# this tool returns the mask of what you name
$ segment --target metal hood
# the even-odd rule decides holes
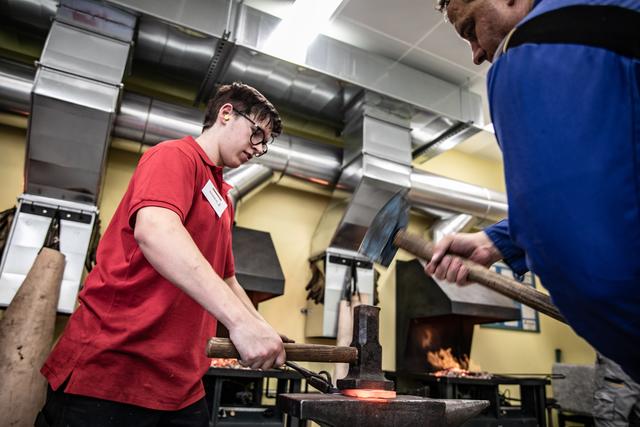
[[[470,284],[463,287],[435,279],[425,275],[423,267],[417,260],[407,262],[399,261],[396,265],[396,275],[397,297],[401,298],[397,302],[410,318],[422,318],[449,315],[465,316],[474,324],[517,319],[520,315],[519,309],[511,299],[485,287],[477,284]],[[408,294],[405,299],[404,293]]]
[[[416,372],[420,373],[441,369],[432,365],[427,356],[430,353],[448,352],[459,361],[463,361],[470,356],[474,328],[475,324],[514,320],[520,318],[520,311],[512,300],[487,288],[477,284],[470,284],[463,287],[457,285],[436,280],[424,274],[423,267],[417,259],[409,262],[400,261],[396,262],[396,370],[400,372]]]
[[[272,240],[269,233],[235,226],[233,230],[233,250],[235,261],[236,275],[239,281],[247,292],[254,304],[282,295],[284,291],[285,278]]]

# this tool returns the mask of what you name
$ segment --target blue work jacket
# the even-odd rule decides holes
[[[495,61],[488,74],[488,89],[491,114],[497,138],[503,152],[510,218],[485,230],[516,272],[522,274],[528,269],[536,273],[573,329],[603,354],[618,362],[631,377],[640,381],[640,60],[599,47],[579,44],[547,43],[525,43],[509,49]],[[548,11],[574,5],[615,5],[640,12],[640,0],[543,0],[535,3],[533,9],[518,25]]]

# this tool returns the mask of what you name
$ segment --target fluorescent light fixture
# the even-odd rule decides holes
[[[265,52],[274,56],[291,61],[295,63],[304,64],[308,47],[329,22],[332,16],[343,0],[296,0],[280,23],[265,43],[263,48]]]

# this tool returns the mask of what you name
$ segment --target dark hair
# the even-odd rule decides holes
[[[446,9],[450,1],[451,0],[437,0],[436,8],[439,12],[444,13],[446,13]]]
[[[222,106],[227,103],[231,103],[235,109],[243,113],[254,116],[257,121],[262,121],[266,120],[271,129],[271,136],[276,137],[282,133],[282,122],[279,114],[271,102],[256,89],[248,85],[238,82],[227,85],[223,85],[219,87],[216,93],[209,101],[206,109],[203,127],[203,131],[213,126],[216,120],[219,111]]]

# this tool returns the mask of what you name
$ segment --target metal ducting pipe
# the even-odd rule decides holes
[[[313,142],[289,135],[282,135],[269,148],[269,155],[255,159],[255,164],[276,172],[274,182],[285,186],[329,195],[338,179],[342,160],[342,148]],[[182,137],[187,135],[198,136],[202,131],[203,113],[194,108],[173,105],[147,97],[130,93],[125,93],[115,125],[114,136],[141,142],[146,145],[154,145],[163,140]],[[249,186],[247,191],[251,193],[266,174],[265,169],[252,168],[250,172],[239,172],[235,179]],[[246,193],[242,189],[241,198]],[[253,173],[257,174],[254,178]]]
[[[30,115],[31,95],[35,73],[35,69],[21,64],[0,60],[0,92],[2,95],[0,98],[0,110],[6,111],[24,116]]]
[[[146,145],[154,145],[163,140],[181,138],[185,135],[197,136],[201,133],[204,113],[194,108],[179,106],[125,91],[113,132],[114,136],[140,142]]]
[[[227,169],[224,173],[224,178],[227,183],[233,187],[228,194],[231,199],[232,203],[235,209],[240,200],[246,200],[253,195],[257,193],[265,187],[271,182],[273,175],[273,171],[269,167],[254,163],[246,164],[234,169]]]
[[[330,195],[341,173],[342,161],[342,148],[313,142],[289,135],[282,135],[269,149],[269,155],[258,159],[257,163],[275,171],[274,182],[290,187]],[[114,131],[114,136],[137,141],[150,145],[166,139],[181,137],[186,134],[197,135],[201,132],[202,114],[198,109],[173,105],[131,93],[125,93]],[[408,195],[409,202],[418,209],[436,208],[454,212],[461,212],[477,216],[481,220],[497,220],[507,216],[507,202],[504,194],[481,187],[414,169],[411,174],[411,189]],[[21,107],[16,109],[29,111],[30,93],[28,73],[17,73],[3,61],[0,65],[0,82],[3,95],[0,99],[0,108],[11,111],[8,105],[12,103]],[[243,181],[253,182],[253,178],[242,177]],[[7,93],[15,93],[8,101]],[[21,89],[14,92],[7,90],[16,88]]]
[[[51,27],[51,22],[56,13],[58,6],[58,1],[54,0],[30,0],[26,1],[14,0],[0,0],[0,10],[5,17],[45,32]]]
[[[408,194],[408,201],[415,207],[434,207],[473,215],[482,220],[488,219],[497,220],[507,217],[507,202],[505,194],[470,184],[414,169],[411,174],[411,189]]]
[[[437,221],[431,228],[432,239],[435,244],[445,236],[449,234],[465,231],[467,230],[475,224],[477,220],[473,216],[466,214],[460,214],[456,215],[453,215],[447,218]]]
[[[275,173],[274,182],[285,186],[323,194],[330,195],[338,180],[341,172],[342,154],[342,149],[338,147],[314,142],[293,135],[281,135],[269,149],[269,155],[258,158],[258,162],[272,169]]]
[[[200,81],[204,76],[214,55],[218,39],[212,36],[200,35],[192,31],[188,32],[180,28],[149,17],[143,17],[140,21],[138,30],[137,45],[134,54],[134,58],[145,62],[172,75],[183,79]]]

